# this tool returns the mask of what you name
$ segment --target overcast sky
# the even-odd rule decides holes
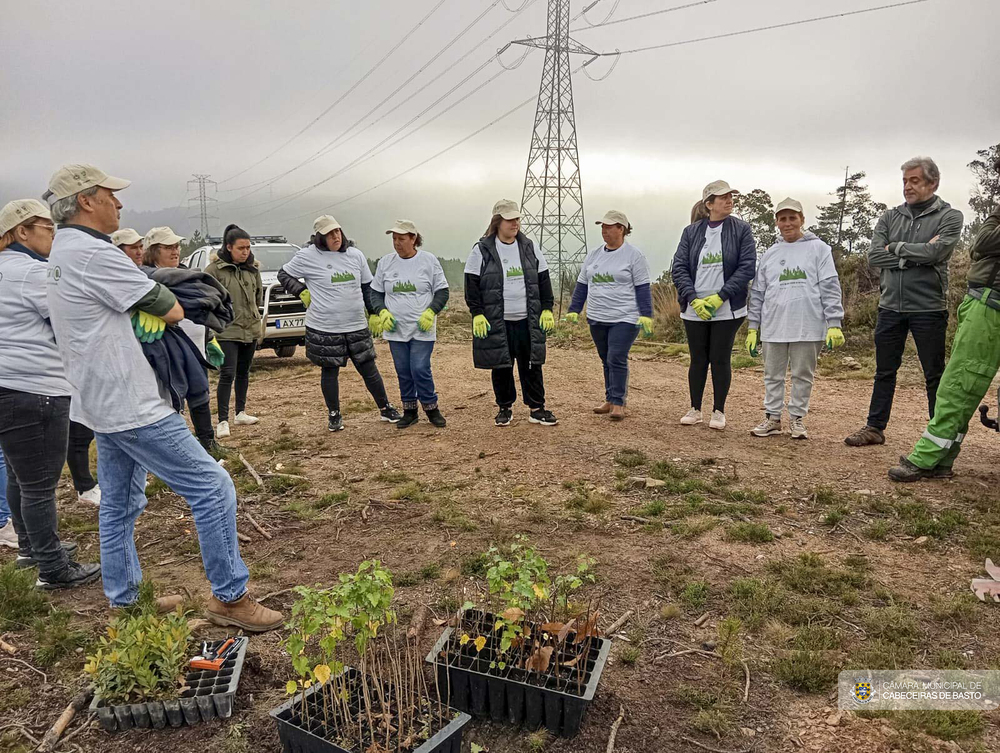
[[[92,1],[5,4],[3,154],[0,199],[41,195],[50,174],[64,162],[86,161],[134,182],[120,197],[133,225],[168,218],[185,235],[199,225],[187,217],[191,173],[207,173],[220,183],[212,231],[234,220],[255,234],[280,232],[299,242],[308,235],[314,215],[331,211],[371,257],[391,250],[383,232],[397,216],[414,220],[425,234],[426,248],[443,257],[463,257],[487,224],[491,206],[500,196],[520,199],[534,112],[534,101],[456,148],[388,184],[345,202],[473,133],[537,92],[544,54],[536,50],[509,73],[493,61],[401,135],[462,99],[459,105],[397,145],[288,203],[281,202],[360,158],[487,61],[509,39],[544,35],[547,0],[505,0],[510,7],[529,5],[492,38],[485,39],[513,15],[493,0],[448,0],[419,28],[414,27],[441,0],[294,0],[290,2],[174,0],[170,2]],[[899,203],[899,164],[913,154],[931,154],[943,169],[941,196],[964,210],[973,181],[965,166],[979,149],[1000,142],[999,0],[931,0],[921,4],[796,27],[622,56],[609,79],[594,83],[579,72],[573,82],[589,241],[601,241],[594,223],[611,206],[627,212],[655,273],[665,267],[702,186],[720,177],[742,189],[764,188],[776,202],[788,194],[803,200],[808,212],[842,181],[845,166],[866,171],[876,200]],[[574,39],[596,51],[626,50],[886,4],[895,0],[715,0],[692,8],[595,29],[576,20]],[[344,136],[337,148],[250,195],[243,187],[271,181],[334,141],[426,63],[481,13],[485,16],[406,87]],[[685,4],[692,0],[621,0],[612,20]],[[332,110],[262,164],[234,177],[281,146],[336,101]],[[616,0],[605,0],[587,14],[592,23],[601,22]],[[502,57],[511,66],[524,48],[514,47]],[[596,77],[606,72],[609,59],[587,69]],[[389,51],[393,55],[345,96]],[[590,1],[572,0],[574,16]]]

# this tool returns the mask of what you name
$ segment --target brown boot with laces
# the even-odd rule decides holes
[[[885,439],[884,432],[876,427],[866,426],[847,437],[844,441],[848,446],[856,447],[874,445],[881,445],[885,444]]]
[[[601,405],[593,408],[593,413],[601,415],[609,414],[613,408],[609,402],[605,402]]]
[[[279,627],[283,624],[284,618],[281,613],[263,606],[252,597],[248,592],[238,600],[229,603],[223,602],[213,595],[210,599],[206,611],[206,616],[209,621],[217,625],[238,627],[250,632],[266,632]]]

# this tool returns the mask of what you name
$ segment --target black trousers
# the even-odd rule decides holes
[[[94,433],[87,427],[76,422],[70,421],[68,439],[67,464],[69,468],[75,490],[79,495],[98,486],[90,470],[89,454],[90,446],[94,439]]]
[[[231,391],[235,380],[236,415],[245,410],[249,381],[249,374],[256,349],[256,340],[248,343],[232,341],[218,341],[226,359],[219,372],[219,377],[217,387],[217,408],[219,421],[228,421]]]
[[[0,388],[0,444],[7,466],[7,500],[18,537],[20,553],[36,560],[41,575],[57,574],[67,566],[67,557],[61,546],[57,532],[56,488],[67,456],[69,428],[69,396],[52,397]]]
[[[386,408],[389,403],[383,380],[377,367],[375,359],[365,361],[360,364],[352,359],[355,367],[364,380],[366,387],[380,410]],[[339,367],[323,366],[321,370],[321,388],[328,411],[333,412],[340,412],[339,389]]]
[[[516,364],[518,375],[521,385],[524,403],[532,410],[543,409],[545,404],[545,395],[542,369],[540,365],[531,365],[530,360],[531,343],[530,338],[530,331],[528,319],[517,321],[504,321],[508,348],[512,364]],[[499,368],[491,370],[492,384],[497,405],[501,408],[509,408],[516,402],[517,396],[513,366],[509,368]]]
[[[689,386],[691,406],[698,410],[702,409],[703,395],[708,376],[709,367],[711,367],[713,386],[714,410],[724,412],[732,378],[731,357],[736,335],[746,318],[742,317],[737,319],[712,321],[694,321],[683,320],[687,336],[691,361],[689,369]]]
[[[937,391],[946,363],[945,355],[948,312],[944,311],[905,314],[879,308],[875,333],[876,359],[876,371],[867,425],[884,430],[889,422],[897,380],[897,372],[901,365],[908,333],[912,333],[924,375],[928,402],[929,416],[933,417]]]

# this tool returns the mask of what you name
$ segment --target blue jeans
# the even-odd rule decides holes
[[[144,491],[147,469],[185,499],[191,510],[198,536],[204,567],[214,595],[221,601],[232,602],[246,594],[249,573],[240,555],[236,529],[236,494],[232,479],[201,446],[180,415],[175,413],[152,425],[110,434],[96,433],[99,458],[98,473],[102,496],[99,516],[102,571],[104,590],[113,607],[129,605],[137,599],[142,575],[134,540],[134,524],[148,503]]]
[[[6,467],[6,463],[3,457],[2,451],[0,451],[0,528],[5,526],[10,517],[10,510],[8,506],[6,495],[7,476]]]
[[[403,409],[416,409],[418,400],[427,411],[437,407],[438,400],[431,370],[431,356],[435,341],[411,340],[406,342],[388,341],[398,379]]]
[[[627,323],[606,324],[588,321],[593,339],[603,365],[606,394],[606,401],[614,405],[625,406],[628,388],[628,353],[638,334],[638,328],[635,324]]]

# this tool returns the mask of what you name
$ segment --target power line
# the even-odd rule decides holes
[[[583,26],[571,30],[571,33],[604,27],[673,12],[718,2],[718,0],[699,0],[696,2],[692,2],[682,5],[613,20],[606,20],[600,23]]]

